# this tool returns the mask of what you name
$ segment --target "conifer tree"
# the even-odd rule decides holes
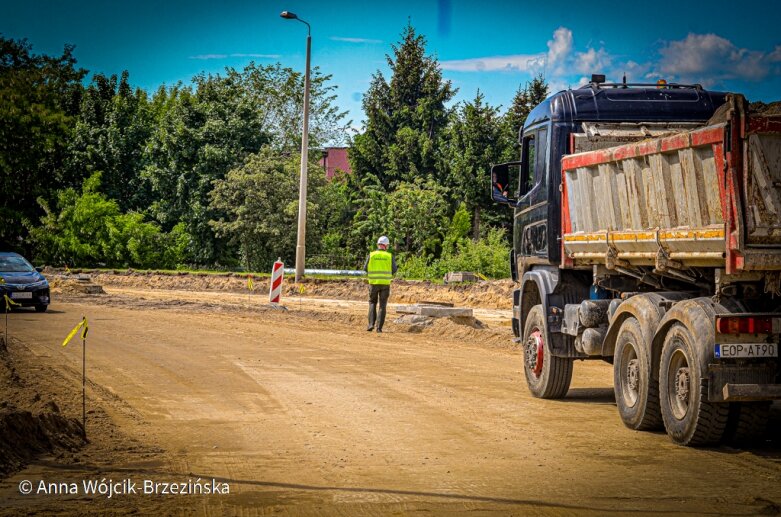
[[[418,34],[409,23],[402,33],[400,44],[392,46],[393,55],[385,55],[392,74],[389,82],[380,71],[375,73],[363,101],[366,123],[364,132],[355,137],[351,153],[352,169],[360,177],[374,175],[386,190],[394,190],[400,182],[411,182],[417,179],[434,179],[442,183],[442,179],[438,166],[437,150],[448,120],[448,110],[445,105],[457,93],[450,82],[443,80],[441,69],[435,57],[426,55],[424,36]]]

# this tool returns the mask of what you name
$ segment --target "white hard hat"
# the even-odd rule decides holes
[[[382,236],[378,239],[377,244],[379,245],[389,246],[389,240],[387,236]]]

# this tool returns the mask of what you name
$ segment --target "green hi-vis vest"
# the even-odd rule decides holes
[[[393,276],[392,269],[392,254],[383,250],[377,250],[370,253],[367,276],[369,284],[376,285],[390,285]]]

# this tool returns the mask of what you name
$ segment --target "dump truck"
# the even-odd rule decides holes
[[[549,400],[567,396],[575,360],[602,360],[612,364],[616,405],[623,424],[634,430],[665,429],[673,443],[696,446],[755,440],[764,434],[772,402],[781,398],[779,339],[781,335],[781,117],[752,113],[742,95],[708,91],[699,85],[607,83],[596,75],[588,85],[556,93],[532,110],[520,132],[521,160],[491,167],[491,195],[494,201],[512,208],[514,215],[511,269],[514,281],[512,327],[516,342],[523,348],[525,380],[532,395]]]

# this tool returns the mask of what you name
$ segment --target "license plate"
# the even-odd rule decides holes
[[[32,299],[33,296],[31,292],[12,292],[11,294],[11,298],[14,299]]]
[[[737,344],[715,344],[715,358],[759,358],[778,357],[778,344],[772,343],[741,343]]]

